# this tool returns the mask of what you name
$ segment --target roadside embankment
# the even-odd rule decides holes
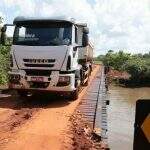
[[[142,74],[138,76],[133,78],[129,73],[121,71],[110,69],[110,70],[107,75],[107,80],[108,84],[109,84],[113,82],[121,86],[130,87],[150,87],[150,79],[147,75],[147,77],[144,77]]]
[[[107,144],[102,141],[100,136],[93,131],[91,124],[86,120],[82,118],[84,118],[82,113],[79,111],[75,111],[74,115],[71,116],[70,119],[71,124],[69,132],[72,136],[72,141],[73,141],[72,145],[73,149],[80,150],[103,150],[107,148]]]

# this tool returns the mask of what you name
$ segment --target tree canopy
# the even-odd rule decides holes
[[[131,79],[134,80],[145,80],[146,78],[146,81],[150,82],[150,52],[149,52],[145,54],[138,54],[132,55],[128,53],[122,52],[124,51],[114,52],[113,50],[109,50],[106,55],[102,57],[98,56],[97,59],[99,59],[99,57],[105,66],[109,66],[113,69],[120,71],[125,71],[129,73],[131,75]]]
[[[8,76],[7,75],[8,70],[9,66],[9,47],[8,46],[4,46],[0,45],[0,84],[4,84],[7,83]],[[0,17],[0,26],[1,28],[2,21],[2,17]]]

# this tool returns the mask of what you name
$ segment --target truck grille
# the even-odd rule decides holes
[[[54,64],[23,64],[27,67],[54,67]]]
[[[24,63],[24,66],[29,67],[54,67],[55,59],[23,59]]]
[[[50,76],[51,75],[51,71],[49,70],[31,70],[27,69],[25,70],[26,74],[26,75],[31,76]]]
[[[55,59],[23,59],[24,62],[29,63],[54,63],[55,61]]]

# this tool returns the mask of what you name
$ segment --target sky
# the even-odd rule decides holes
[[[64,16],[68,17],[75,18],[77,22],[83,22],[87,23],[90,29],[90,38],[95,48],[95,55],[105,54],[108,50],[112,50],[116,51],[123,50],[130,53],[145,53],[150,51],[150,0],[0,0],[0,14],[3,18],[3,23],[12,23],[14,18],[17,16],[32,16],[51,17]]]

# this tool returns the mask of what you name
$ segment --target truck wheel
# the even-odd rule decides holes
[[[17,91],[18,95],[21,97],[27,97],[28,92],[24,91]]]
[[[84,86],[88,86],[89,81],[90,71],[89,71],[88,75],[87,79],[88,78],[86,82],[85,81]]]
[[[89,76],[87,80],[84,84],[84,86],[88,86]]]
[[[74,100],[73,101],[78,99],[79,95],[79,88],[77,88],[77,89],[72,92],[71,92],[70,96],[70,100]]]
[[[93,70],[92,66],[90,66],[90,76]]]

